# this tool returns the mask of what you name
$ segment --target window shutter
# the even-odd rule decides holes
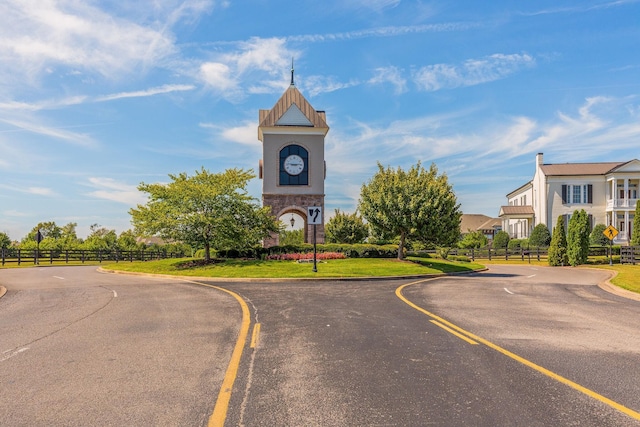
[[[587,187],[587,195],[588,193],[587,202],[588,204],[592,204],[593,202],[593,186],[592,184],[588,184]]]
[[[567,185],[562,185],[562,202],[563,204],[567,204]]]

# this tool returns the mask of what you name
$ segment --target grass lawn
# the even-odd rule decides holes
[[[166,260],[129,263],[125,262],[105,264],[103,268],[122,271],[189,276],[220,278],[328,278],[403,276],[459,272],[469,272],[484,267],[480,264],[464,262],[451,262],[433,259],[415,258],[405,261],[398,261],[394,259],[359,259],[328,260],[317,263],[317,273],[312,271],[313,263],[299,263],[291,261],[231,260],[210,265],[186,268],[180,266],[192,259],[170,259]]]
[[[618,264],[611,265],[613,266],[605,265],[594,265],[590,267],[613,270],[618,272],[618,274],[615,278],[611,280],[611,283],[619,287],[638,293],[640,293],[640,266],[627,264],[622,265]]]

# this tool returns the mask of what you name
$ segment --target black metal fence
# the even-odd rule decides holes
[[[173,252],[136,250],[132,251],[110,250],[24,250],[9,248],[1,248],[0,252],[1,266],[8,263],[27,264],[32,264],[36,265],[41,264],[68,263],[104,262],[102,261],[115,262],[126,261],[130,262],[137,261],[145,261],[171,258],[184,257],[186,254]]]

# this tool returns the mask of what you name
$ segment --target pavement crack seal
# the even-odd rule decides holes
[[[395,292],[396,296],[406,304],[440,323],[453,329],[475,341],[484,345],[528,367],[576,390],[590,397],[615,409],[636,420],[640,420],[640,413],[629,408],[574,382],[551,371],[505,349],[493,343],[471,333],[436,315],[417,305],[406,298],[402,293],[404,289],[410,286],[424,283],[438,279],[432,278],[412,282],[403,285],[397,288]]]

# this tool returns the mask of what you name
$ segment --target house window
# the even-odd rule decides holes
[[[582,203],[581,192],[582,187],[578,185],[573,185],[572,188],[573,197],[572,198],[574,204],[578,204]]]
[[[562,200],[563,204],[593,204],[593,184],[586,184],[584,185],[562,185]]]

